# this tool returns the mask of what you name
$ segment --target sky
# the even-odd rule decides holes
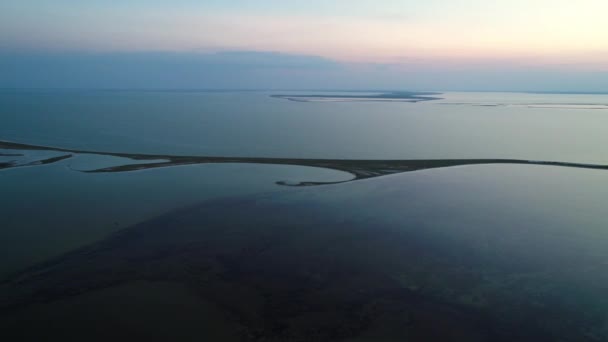
[[[145,0],[102,1],[98,0],[5,0],[0,3],[0,87],[219,88],[302,88],[455,90],[608,91],[608,0],[428,0],[422,1],[398,0],[309,0],[305,1],[275,0],[175,0],[171,1]]]

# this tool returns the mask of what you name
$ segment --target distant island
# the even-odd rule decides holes
[[[367,93],[352,95],[324,94],[307,94],[287,95],[281,94],[271,95],[271,97],[284,99],[299,102],[349,102],[353,101],[394,102],[412,102],[412,103],[424,101],[439,100],[443,99],[435,95],[441,95],[441,93],[431,92],[389,92],[387,93],[371,94]]]

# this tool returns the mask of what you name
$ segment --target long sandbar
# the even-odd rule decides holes
[[[2,165],[6,168],[21,166],[30,166],[53,163],[70,158],[74,155],[81,154],[101,155],[128,158],[140,162],[82,171],[88,173],[100,173],[125,172],[182,165],[236,163],[286,165],[317,167],[347,172],[353,175],[352,179],[336,182],[305,182],[295,183],[277,182],[277,184],[289,186],[309,186],[340,183],[398,173],[435,168],[469,165],[490,164],[509,164],[542,165],[608,170],[608,165],[598,164],[589,164],[553,161],[510,159],[417,159],[405,160],[339,159],[272,158],[262,157],[227,157],[159,155],[90,151],[45,146],[33,145],[4,141],[0,141],[0,149],[25,150],[43,150],[68,153],[58,157],[48,158],[22,165]],[[148,163],[141,163],[141,161],[151,161]]]

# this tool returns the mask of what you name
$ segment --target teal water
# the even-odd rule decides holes
[[[25,322],[32,322],[31,341],[50,335],[68,339],[146,338],[163,340],[179,332],[183,338],[255,341],[370,341],[433,340],[602,341],[608,339],[608,305],[601,294],[608,286],[605,270],[608,264],[608,219],[604,216],[608,189],[608,171],[540,165],[470,165],[398,174],[340,184],[300,188],[277,185],[304,181],[335,182],[351,179],[352,175],[338,170],[292,165],[223,164],[185,165],[118,173],[85,173],[80,171],[123,165],[128,158],[82,153],[51,164],[0,169],[0,331],[23,331]],[[270,97],[266,92],[20,91],[0,90],[0,140],[84,151],[184,156],[362,159],[510,159],[607,165],[608,96],[495,93],[445,93],[442,100],[414,103],[388,102],[295,102]],[[26,163],[66,154],[61,151],[0,149],[0,163]],[[132,304],[127,311],[120,310],[124,301]]]
[[[604,171],[536,166],[485,165],[448,168],[390,176],[337,185],[208,201],[147,221],[87,247],[27,270],[11,281],[0,284],[0,307],[11,314],[0,320],[2,333],[20,331],[23,337],[33,340],[49,336],[71,339],[104,340],[114,338],[247,341],[351,340],[358,341],[556,341],[604,341],[608,336],[606,321],[608,302],[604,296],[608,280],[608,234],[605,216],[605,199],[608,194],[608,176]]]
[[[18,92],[2,91],[0,95],[0,113],[4,121],[0,128],[0,136],[4,140],[85,150],[160,154],[308,158],[386,159],[512,158],[595,163],[607,163],[608,157],[602,147],[608,143],[604,128],[608,123],[606,109],[587,109],[588,105],[608,105],[608,95],[547,95],[499,93],[448,93],[441,95],[445,100],[414,103],[343,102],[319,103],[301,103],[268,97],[272,93],[146,92],[76,91],[54,92]],[[559,108],[529,108],[536,104],[554,104]],[[581,104],[580,108],[567,108],[572,104]],[[491,107],[481,105],[502,105]]]

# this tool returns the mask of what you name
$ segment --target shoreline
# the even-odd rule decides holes
[[[591,169],[608,170],[608,165],[536,160],[490,158],[486,159],[421,159],[399,160],[341,159],[318,159],[245,157],[179,156],[90,151],[24,144],[0,140],[0,149],[51,151],[68,153],[63,155],[22,164],[12,163],[0,163],[0,170],[28,166],[45,165],[68,159],[78,154],[87,154],[120,157],[140,162],[89,170],[73,170],[78,172],[91,173],[127,172],[157,168],[186,165],[235,163],[242,164],[257,164],[302,166],[322,168],[345,172],[354,175],[352,179],[334,182],[318,182],[302,181],[295,184],[277,180],[276,184],[284,186],[312,186],[342,183],[400,173],[427,169],[469,165],[496,164],[514,164],[568,167]],[[142,161],[150,161],[150,163],[141,163]]]

